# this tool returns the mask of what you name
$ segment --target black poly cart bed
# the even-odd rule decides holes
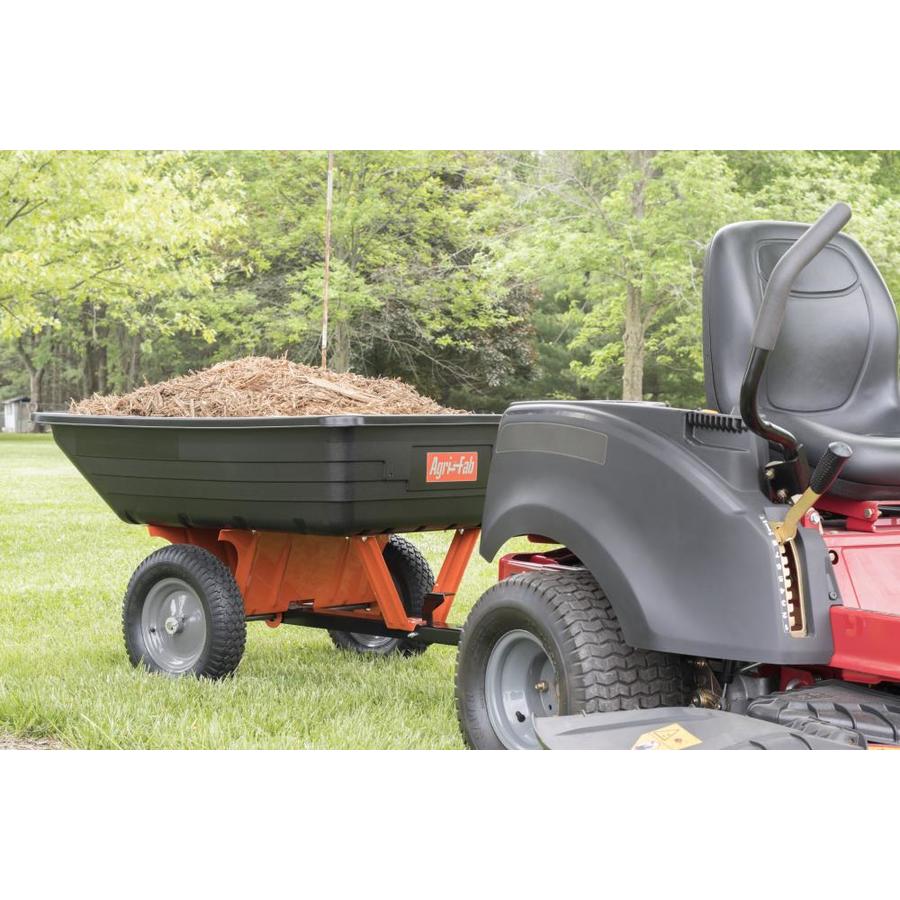
[[[500,415],[486,415],[197,418],[89,416],[66,413],[38,413],[34,421],[51,426],[57,444],[116,514],[126,522],[161,525],[251,529],[329,535],[349,535],[472,527],[481,523],[485,491]]]

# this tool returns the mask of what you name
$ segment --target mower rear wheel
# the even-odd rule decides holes
[[[392,535],[384,548],[383,557],[408,615],[412,617],[421,617],[425,595],[433,589],[434,576],[428,562],[414,544],[399,535]],[[367,655],[384,656],[395,654],[409,656],[423,653],[427,645],[403,639],[345,631],[328,631],[336,647]]]
[[[473,749],[537,749],[539,745],[533,723],[535,717],[683,705],[690,697],[686,666],[678,656],[632,648],[625,642],[610,603],[590,573],[578,569],[571,572],[531,572],[514,575],[484,592],[464,623],[458,651],[456,678],[457,716],[466,745]]]
[[[231,572],[220,560],[206,550],[193,545],[177,544],[156,550],[138,566],[129,583],[123,603],[123,631],[129,658],[134,666],[143,665],[147,670],[173,676],[191,675],[215,679],[231,674],[239,663],[245,647],[246,624],[243,600]]]

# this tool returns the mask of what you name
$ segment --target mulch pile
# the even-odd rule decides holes
[[[457,414],[463,411],[443,407],[398,379],[370,378],[348,373],[337,373],[292,362],[284,358],[249,357],[235,361],[226,362],[154,385],[146,385],[124,395],[96,395],[70,405],[70,412],[88,415],[200,417],[241,416],[245,417],[362,414]]]

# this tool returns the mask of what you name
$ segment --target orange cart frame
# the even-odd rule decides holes
[[[446,622],[480,533],[479,527],[455,530],[432,591],[425,597],[422,618],[409,617],[382,555],[389,536],[329,536],[263,531],[149,525],[149,533],[173,543],[197,545],[213,554],[231,570],[244,601],[247,620],[262,620],[274,628],[284,623],[417,640],[423,643],[457,644],[460,631]]]

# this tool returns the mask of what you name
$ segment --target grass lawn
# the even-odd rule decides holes
[[[130,574],[142,558],[165,542],[150,538],[143,528],[120,522],[57,449],[49,435],[0,435],[0,734],[21,739],[54,740],[76,748],[461,748],[453,701],[454,648],[435,646],[413,659],[369,659],[335,650],[325,632],[286,626],[272,630],[262,623],[249,623],[246,653],[234,677],[218,682],[165,678],[134,670],[127,661],[121,634],[121,599]],[[451,618],[460,623],[479,595],[496,579],[496,568],[474,555]],[[438,533],[415,537],[436,571],[449,537]]]

